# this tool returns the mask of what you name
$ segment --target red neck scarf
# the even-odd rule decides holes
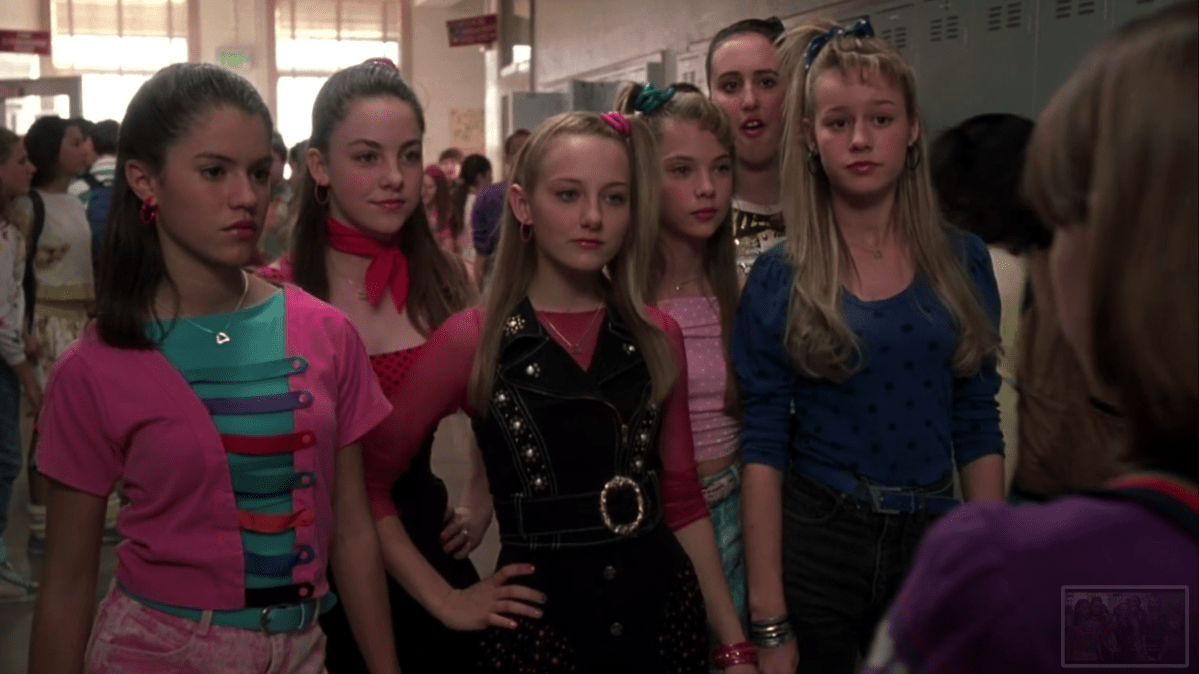
[[[340,223],[330,216],[326,219],[328,244],[336,250],[353,255],[371,258],[371,262],[367,269],[363,285],[368,299],[372,306],[377,306],[386,288],[390,287],[393,301],[398,312],[403,312],[406,304],[409,282],[407,261],[399,246],[398,232],[388,244],[380,243],[357,230]]]

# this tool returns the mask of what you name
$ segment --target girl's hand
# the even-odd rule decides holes
[[[447,523],[440,538],[444,551],[459,560],[464,559],[478,547],[491,522],[493,513],[492,509],[488,507],[461,506],[447,513]]]
[[[465,589],[454,589],[445,598],[434,614],[441,622],[452,629],[460,631],[472,631],[481,630],[491,626],[510,629],[516,628],[517,624],[509,615],[519,615],[537,619],[543,615],[539,607],[545,600],[545,596],[539,591],[520,585],[507,585],[508,581],[514,577],[534,573],[534,566],[526,564],[511,564],[500,569],[492,575]]]
[[[793,641],[787,644],[774,648],[758,648],[759,661],[758,670],[763,674],[794,674],[798,666],[800,658],[797,643]]]

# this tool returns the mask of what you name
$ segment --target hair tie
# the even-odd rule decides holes
[[[659,89],[649,82],[645,82],[642,86],[641,90],[634,99],[633,104],[634,111],[639,112],[644,115],[652,114],[665,105],[674,95],[677,91],[672,87],[665,89]]]
[[[622,136],[627,139],[631,138],[632,130],[632,126],[626,117],[620,111],[606,112],[601,114],[602,119]]]
[[[375,65],[384,66],[394,71],[399,72],[398,66],[390,59],[385,57],[375,57],[366,60],[365,63]]]
[[[863,16],[854,26],[847,30],[839,26],[835,26],[827,32],[813,38],[805,52],[804,61],[805,70],[809,69],[816,58],[824,47],[833,39],[839,36],[848,35],[861,38],[874,37],[875,34],[867,16]]]

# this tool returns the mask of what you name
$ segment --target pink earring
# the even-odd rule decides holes
[[[155,223],[158,209],[157,205],[153,203],[153,197],[148,197],[142,201],[140,208],[140,220],[147,226]]]

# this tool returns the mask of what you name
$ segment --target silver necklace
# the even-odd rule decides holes
[[[593,317],[591,321],[577,342],[573,342],[564,335],[547,317],[544,322],[547,325],[565,342],[568,344],[568,349],[570,353],[577,355],[582,353],[582,343],[587,337],[593,328],[600,313],[603,306],[595,310]]]
[[[674,291],[679,292],[685,286],[695,282],[703,279],[704,277],[702,275],[689,279],[685,280],[674,285]]]
[[[249,282],[248,274],[243,270],[244,287],[242,295],[228,322],[223,330],[219,331],[213,331],[183,316],[176,316],[195,327],[214,336],[217,344],[222,345],[229,343],[231,340],[227,332],[237,312],[241,309],[248,294]]]

